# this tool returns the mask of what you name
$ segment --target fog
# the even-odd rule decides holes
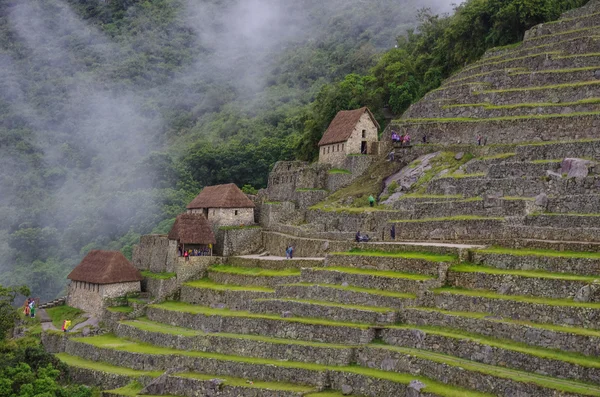
[[[160,219],[160,201],[153,188],[139,182],[153,179],[152,171],[139,167],[152,151],[164,151],[168,144],[163,132],[170,128],[157,109],[161,93],[177,91],[176,101],[191,107],[197,105],[210,109],[214,101],[225,102],[218,89],[206,90],[225,85],[235,88],[235,96],[249,100],[266,86],[274,59],[283,52],[293,52],[298,43],[324,39],[318,36],[327,30],[324,24],[336,24],[330,17],[341,10],[368,8],[371,2],[363,0],[299,1],[277,0],[236,0],[218,1],[180,0],[177,17],[193,34],[195,43],[189,47],[199,50],[187,64],[169,74],[165,81],[139,81],[120,77],[131,51],[143,49],[143,34],[135,39],[141,42],[127,47],[75,12],[74,3],[62,0],[17,0],[3,4],[5,27],[0,32],[6,45],[0,48],[0,241],[0,283],[7,284],[29,281],[38,268],[43,268],[33,292],[49,298],[61,292],[62,284],[47,290],[43,280],[51,276],[61,280],[89,248],[110,246],[110,242],[131,230],[147,234]],[[403,1],[388,0],[389,6],[399,10],[397,17],[412,21],[415,3],[405,11],[401,10]],[[451,11],[450,2],[428,1],[417,3],[438,12]],[[359,13],[344,15],[359,24],[368,24]],[[395,37],[387,37],[375,47],[393,46]],[[140,11],[131,6],[125,13],[125,19]],[[109,4],[102,0],[87,0],[78,3]],[[148,48],[156,38],[148,37]],[[39,260],[47,265],[30,264]],[[139,80],[145,77],[141,70]]]

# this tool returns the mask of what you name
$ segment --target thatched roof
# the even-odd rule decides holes
[[[320,146],[344,142],[349,139],[356,125],[365,112],[367,113],[378,129],[380,128],[375,118],[371,112],[366,106],[359,109],[347,111],[340,111],[333,120],[324,134],[318,145]]]
[[[254,204],[234,183],[230,184],[211,186],[205,187],[200,193],[187,207],[189,209],[214,208],[255,208]]]
[[[216,244],[216,240],[212,230],[206,218],[201,214],[180,214],[177,218],[168,236],[169,240],[174,240],[184,244],[199,244],[201,245]]]
[[[67,277],[69,279],[73,281],[78,281],[96,284],[112,284],[125,282],[142,281],[142,276],[140,271],[133,266],[121,252],[115,251],[109,251],[93,250],[88,253],[81,262]]]

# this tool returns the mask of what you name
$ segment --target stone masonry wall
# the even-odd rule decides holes
[[[218,229],[216,234],[217,244],[215,247],[215,254],[223,257],[240,255],[255,254],[260,250],[262,240],[261,237],[262,229],[257,227],[252,228],[230,229]]]
[[[232,226],[249,225],[254,224],[254,208],[212,208],[208,210],[208,221],[212,224],[218,226]]]
[[[145,235],[140,237],[140,243],[134,247],[132,255],[132,264],[140,270],[148,270],[154,272],[172,272],[174,263],[176,257],[177,249],[176,243],[169,242],[167,235]]]
[[[129,293],[140,292],[141,289],[139,281],[122,283],[101,285],[81,282],[77,281],[72,281],[68,288],[67,305],[81,309],[95,316],[100,317],[105,306],[107,305],[105,301],[107,299],[123,296]]]
[[[310,164],[306,162],[296,161],[281,161],[276,163],[269,175],[268,181],[267,194],[269,201],[295,201],[295,194],[298,189],[324,189],[327,184],[328,171],[332,167],[328,164]]]

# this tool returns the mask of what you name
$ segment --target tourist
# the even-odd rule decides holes
[[[360,231],[357,231],[356,235],[355,236],[355,242],[357,242],[357,243],[361,241],[361,236]]]
[[[391,134],[392,140],[395,143],[399,141],[400,139],[398,135],[395,131],[392,131],[392,136]]]
[[[422,142],[423,144],[427,144],[427,136],[425,133],[422,137]]]
[[[290,246],[290,259],[293,259],[294,249],[294,247],[292,246]]]
[[[291,246],[288,246],[285,251],[286,257],[286,259],[290,259],[291,251]]]
[[[368,199],[369,201],[370,207],[374,207],[375,201],[375,199],[371,194]]]
[[[32,298],[29,304],[30,312],[30,316],[31,318],[35,318],[35,300]]]
[[[483,144],[484,146],[487,145],[487,136],[485,137],[483,137]]]
[[[399,142],[401,146],[403,145],[404,141],[404,136],[403,134],[399,136]]]
[[[31,316],[30,315],[30,309],[29,305],[31,300],[31,298],[27,298],[25,301],[24,308],[24,315],[27,317]]]
[[[180,245],[178,250],[179,252],[179,257],[181,257],[183,255],[182,248]]]
[[[71,326],[71,321],[69,320],[64,320],[62,328],[63,332],[67,333]]]
[[[395,151],[393,150],[389,153],[388,157],[388,161],[394,161],[395,157]]]
[[[190,260],[189,259],[189,255],[187,250],[185,250],[183,255],[186,261]]]
[[[390,230],[390,235],[392,240],[395,240],[396,235],[395,224],[393,224]]]
[[[476,138],[477,142],[477,145],[481,146],[479,145],[481,145],[482,137],[479,133]]]
[[[406,146],[409,146],[410,144],[411,139],[409,134],[406,134],[404,137],[404,141],[403,141]]]

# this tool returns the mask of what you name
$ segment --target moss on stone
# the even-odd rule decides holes
[[[403,195],[399,198],[400,200],[407,199],[449,199],[447,200],[459,199],[463,198],[463,196],[458,194],[454,195],[444,195],[428,194],[424,194],[411,193]]]
[[[132,313],[134,309],[130,306],[111,306],[113,307],[109,307],[106,309],[110,312],[119,313]]]
[[[223,380],[225,386],[240,387],[258,389],[265,389],[279,391],[283,391],[303,393],[307,393],[315,390],[314,387],[307,386],[289,383],[279,382],[250,381],[245,379],[219,375],[208,375],[189,372],[184,373],[178,373],[173,376],[206,381],[217,378]]]
[[[343,309],[356,310],[369,311],[381,313],[388,313],[396,311],[395,309],[387,308],[376,306],[370,306],[347,304],[338,303],[334,302],[305,299],[277,298],[273,299],[256,299],[253,301],[264,302],[269,302],[274,301],[296,303],[306,304],[339,308]]]
[[[517,154],[514,152],[509,152],[505,153],[502,153],[494,155],[486,156],[478,158],[477,160],[483,160],[483,161],[487,160],[506,159],[512,157],[513,157]]]
[[[505,219],[501,217],[490,217],[471,215],[458,215],[454,216],[443,217],[433,218],[410,219],[404,220],[393,220],[389,223],[418,223],[435,222],[458,221],[476,221],[483,220],[498,221],[502,221]]]
[[[329,174],[352,174],[351,171],[350,171],[346,169],[333,168],[329,170]]]
[[[566,258],[598,259],[600,260],[600,252],[589,252],[567,251],[560,251],[541,249],[515,249],[500,247],[492,247],[490,248],[481,249],[474,251],[478,253],[497,254],[519,256],[555,257]]]
[[[134,370],[129,368],[117,366],[101,362],[91,361],[64,353],[59,353],[54,356],[69,366],[100,371],[115,374],[133,377],[147,376],[152,377],[157,377],[161,375],[163,371],[146,371]],[[87,340],[92,338],[82,338]]]

